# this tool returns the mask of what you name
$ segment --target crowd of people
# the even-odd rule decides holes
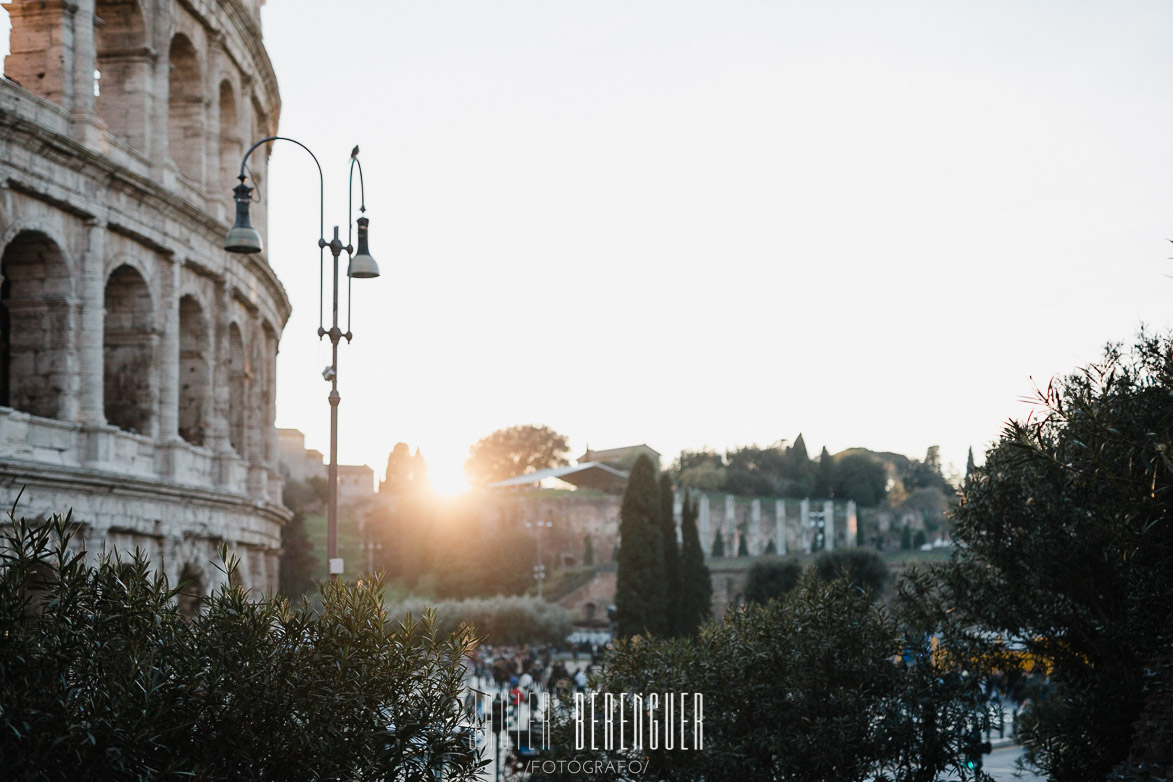
[[[470,685],[473,689],[486,692],[493,691],[507,697],[510,703],[516,706],[531,695],[542,692],[558,693],[565,690],[586,691],[591,677],[601,662],[604,651],[597,644],[565,651],[548,644],[536,647],[511,647],[482,645],[468,655]]]

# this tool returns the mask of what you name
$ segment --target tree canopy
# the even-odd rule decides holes
[[[1173,533],[1170,522],[1173,493],[1173,386],[1172,339],[1142,335],[1130,351],[1110,346],[1102,360],[1037,391],[1037,411],[1022,422],[1010,422],[980,468],[973,468],[956,515],[954,536],[964,542],[952,564],[936,568],[910,582],[920,594],[938,594],[937,613],[981,630],[974,642],[987,641],[989,659],[1018,660],[999,639],[1016,644],[1049,669],[1052,689],[1045,699],[1036,699],[1019,721],[1019,733],[1031,760],[1055,779],[1102,778],[1128,755],[1147,686],[1170,681],[1168,659],[1173,641]]]
[[[471,484],[479,486],[543,469],[568,465],[567,455],[569,448],[566,437],[545,426],[522,425],[495,431],[470,447],[470,457],[465,463],[466,474]]]

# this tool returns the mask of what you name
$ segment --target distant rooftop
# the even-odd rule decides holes
[[[658,458],[661,454],[650,446],[641,444],[617,448],[601,450],[593,450],[588,447],[587,451],[577,460],[581,463],[588,462],[606,462],[621,461],[636,451],[649,452]]]
[[[546,469],[513,477],[505,480],[489,484],[487,488],[494,489],[515,488],[539,483],[547,478],[555,478],[571,484],[577,487],[595,489],[611,492],[622,492],[626,485],[628,473],[598,462],[587,462],[572,466]]]

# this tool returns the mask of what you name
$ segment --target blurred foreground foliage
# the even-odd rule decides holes
[[[102,556],[91,566],[72,539],[70,519],[57,517],[47,523],[19,519],[3,526],[0,548],[0,763],[5,779],[308,779],[397,780],[429,779],[442,766],[449,780],[473,779],[479,762],[458,707],[464,656],[474,641],[468,628],[440,633],[434,614],[390,622],[377,580],[354,586],[342,583],[319,585],[318,611],[274,597],[255,596],[229,584],[236,563],[222,551],[224,585],[203,598],[203,611],[189,618],[178,608],[178,591],[140,553],[129,559]]]
[[[905,586],[928,616],[947,617],[969,632],[971,646],[995,669],[1034,668],[1050,677],[1046,698],[1033,699],[1018,723],[1018,737],[1028,749],[1028,759],[1054,779],[1102,779],[1133,750],[1144,756],[1155,750],[1170,762],[1169,747],[1136,747],[1134,731],[1148,691],[1169,686],[1173,637],[1173,338],[1141,332],[1131,350],[1109,345],[1102,360],[1037,390],[1034,413],[1023,422],[1011,422],[969,481],[955,516],[954,538],[963,543],[954,562],[917,573]]]
[[[889,609],[844,577],[826,582],[808,572],[794,589],[764,605],[749,604],[703,626],[697,638],[660,639],[638,636],[617,643],[597,684],[604,693],[703,693],[703,752],[663,748],[630,753],[596,753],[601,760],[634,760],[646,764],[641,780],[891,780],[895,782],[932,782],[945,772],[952,779],[989,779],[966,767],[974,731],[984,733],[995,720],[982,693],[979,678],[931,649],[927,630],[910,625],[899,609]],[[555,758],[585,758],[574,745],[573,728],[564,715],[556,730]],[[682,731],[685,746],[694,746],[691,721]],[[623,778],[594,775],[593,779]]]

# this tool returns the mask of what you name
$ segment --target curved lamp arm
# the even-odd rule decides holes
[[[248,177],[245,172],[247,160],[254,150],[263,144],[269,143],[277,140],[284,140],[295,144],[305,150],[314,161],[319,173],[320,194],[319,253],[319,274],[320,278],[319,315],[319,339],[325,334],[324,327],[324,303],[323,299],[324,283],[324,249],[328,244],[324,238],[324,176],[319,162],[316,156],[307,146],[296,140],[288,137],[272,136],[257,141],[247,150],[243,157],[238,178],[243,186]]]
[[[365,188],[362,171],[361,163],[358,158],[359,148],[357,144],[352,151],[349,170],[348,193],[348,236],[347,247],[348,257],[351,253],[353,222],[352,216],[353,206],[353,185],[355,166],[358,168],[360,187],[360,214],[365,214]],[[351,300],[352,278],[348,273],[347,278],[347,326],[346,337],[349,343],[351,337]]]

